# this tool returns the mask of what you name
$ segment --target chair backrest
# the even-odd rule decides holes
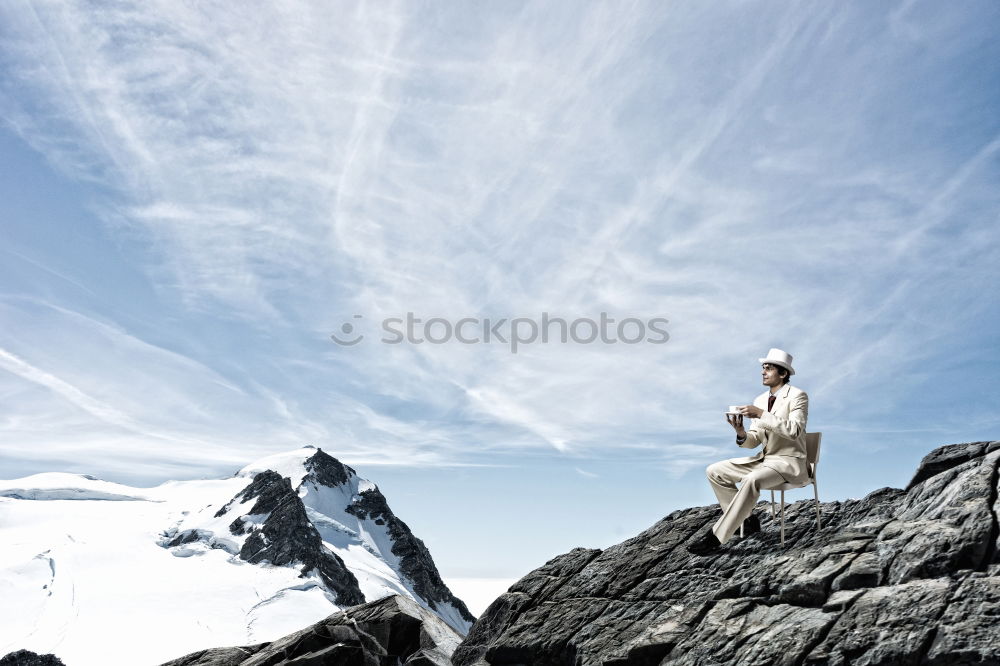
[[[807,460],[812,465],[816,465],[819,459],[822,434],[821,432],[816,432],[814,433],[806,433],[805,439],[806,437]]]

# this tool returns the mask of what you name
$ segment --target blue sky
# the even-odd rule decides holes
[[[10,1],[0,6],[0,465],[4,479],[42,471],[74,471],[133,484],[228,474],[258,457],[311,442],[378,482],[396,511],[426,541],[446,577],[516,577],[573,546],[603,547],[628,537],[675,509],[715,501],[702,471],[713,460],[739,455],[721,412],[761,392],[757,359],[773,346],[795,355],[796,384],[811,394],[809,429],[824,432],[820,497],[836,500],[907,482],[918,460],[935,445],[1000,437],[1000,231],[1000,5],[994,2],[808,3],[270,3],[233,7],[169,2],[97,4]],[[376,322],[409,312],[425,319],[540,317],[669,319],[667,344],[529,344],[512,353],[506,344],[382,344]],[[351,348],[329,340],[347,321],[367,337]]]

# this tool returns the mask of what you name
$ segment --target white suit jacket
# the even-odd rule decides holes
[[[736,462],[749,463],[757,462],[775,470],[789,483],[804,483],[808,477],[808,466],[805,439],[808,410],[808,397],[806,392],[786,383],[775,392],[776,400],[770,412],[766,409],[771,391],[766,391],[755,398],[753,404],[763,410],[761,417],[755,420],[747,430],[747,438],[740,446],[746,448],[755,448],[763,443],[763,449],[757,455],[736,459]]]

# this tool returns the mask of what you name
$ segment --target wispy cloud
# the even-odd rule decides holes
[[[682,471],[717,453],[710,443],[727,434],[718,410],[756,392],[756,357],[774,345],[792,350],[821,419],[877,430],[891,425],[869,399],[877,389],[881,405],[894,405],[923,380],[921,363],[944,363],[968,326],[986,316],[996,300],[955,301],[969,274],[996,285],[997,241],[982,225],[995,222],[997,133],[962,121],[972,112],[926,96],[917,78],[961,86],[920,55],[913,35],[934,18],[909,4],[891,11],[854,7],[629,4],[426,7],[411,3],[273,5],[242,13],[168,1],[94,8],[67,1],[6,4],[2,10],[2,115],[7,124],[71,177],[103,187],[102,213],[114,233],[141,239],[146,254],[136,255],[165,309],[229,341],[198,357],[180,325],[157,344],[135,342],[142,336],[53,308],[43,316],[8,302],[6,330],[30,331],[70,318],[94,337],[87,360],[53,352],[67,340],[51,334],[7,351],[5,368],[110,427],[191,442],[216,442],[213,452],[307,440],[332,445],[347,459],[404,464],[499,464],[499,454],[550,450],[571,459],[643,452],[655,436],[662,463]],[[356,313],[372,322],[408,312],[454,319],[464,316],[667,317],[671,339],[666,345],[533,345],[514,356],[503,345],[334,346],[325,337]],[[939,58],[973,59],[962,40],[970,23],[936,29]],[[959,146],[942,127],[969,127]]]

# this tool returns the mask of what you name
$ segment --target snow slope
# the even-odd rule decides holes
[[[131,501],[148,499],[140,490],[119,484],[100,480],[88,475],[61,473],[43,473],[9,481],[0,480],[0,496],[18,499],[45,500],[65,499],[70,500],[98,500]]]
[[[0,483],[0,655],[22,648],[41,653],[54,653],[70,666],[154,665],[200,649],[273,640],[311,624],[337,610],[333,595],[317,576],[301,577],[298,567],[248,563],[237,556],[247,535],[233,535],[228,527],[238,515],[252,521],[265,518],[246,515],[254,503],[231,501],[260,471],[271,469],[290,479],[324,545],[339,556],[355,576],[367,602],[396,593],[415,599],[464,634],[470,622],[451,604],[429,603],[414,592],[412,583],[401,573],[390,535],[378,521],[360,518],[345,510],[363,491],[375,488],[346,467],[347,481],[332,488],[316,481],[303,464],[318,450],[307,447],[254,462],[229,479],[166,482],[154,488],[134,488],[73,474],[47,473]],[[170,536],[193,530],[199,538],[168,548]],[[228,512],[215,516],[228,502]]]

